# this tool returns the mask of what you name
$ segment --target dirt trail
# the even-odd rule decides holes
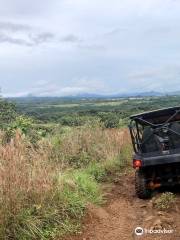
[[[84,222],[83,234],[67,238],[67,240],[137,240],[135,239],[148,240],[154,239],[161,240],[180,240],[180,211],[178,203],[171,209],[166,212],[161,212],[154,209],[152,200],[140,200],[135,196],[133,180],[133,174],[129,174],[124,177],[119,177],[115,184],[111,186],[105,186],[105,189],[107,201],[106,205],[103,207],[88,206],[88,213]],[[141,236],[136,236],[134,232],[136,227],[140,227],[148,229],[162,229],[173,230],[174,232],[170,234],[144,234]],[[180,198],[179,196],[176,198]]]

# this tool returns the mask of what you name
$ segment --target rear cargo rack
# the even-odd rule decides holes
[[[142,113],[137,115],[134,115],[130,117],[131,121],[129,127],[132,140],[133,146],[135,153],[144,152],[145,147],[143,147],[148,141],[153,142],[154,142],[154,146],[157,145],[154,148],[154,152],[158,151],[160,155],[164,152],[162,151],[171,150],[172,141],[170,141],[169,137],[176,136],[174,139],[178,137],[179,137],[179,148],[180,146],[180,124],[177,122],[180,122],[180,107],[175,107],[173,108],[162,109],[158,110],[149,112]],[[177,149],[177,146],[172,147]],[[175,128],[175,124],[173,125],[176,121],[176,126]],[[146,134],[144,134],[145,132],[146,130]],[[151,141],[149,140],[152,139]]]

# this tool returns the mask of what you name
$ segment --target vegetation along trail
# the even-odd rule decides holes
[[[89,109],[84,112],[77,112],[83,109],[80,103],[79,110],[72,108],[72,116],[65,112],[61,119],[46,119],[43,112],[39,120],[31,115],[16,109],[15,105],[2,99],[0,103],[2,109],[0,123],[1,127],[0,134],[0,220],[1,224],[0,231],[0,239],[7,240],[13,239],[17,240],[22,239],[26,240],[39,239],[48,240],[52,239],[61,240],[87,240],[146,239],[180,239],[180,229],[179,218],[180,208],[178,204],[179,192],[174,194],[159,192],[150,200],[140,200],[135,196],[134,185],[134,173],[128,169],[132,161],[132,147],[127,126],[129,115],[133,113],[132,110],[136,104],[138,108],[133,111],[142,111],[145,104],[150,104],[151,99],[137,100],[141,102],[141,106],[136,102],[128,101],[126,115],[123,108],[113,112],[111,106],[99,115]],[[137,226],[149,229],[167,229],[174,230],[173,234],[164,235],[160,234],[148,234],[138,237],[133,233]],[[153,108],[158,108],[157,99],[153,99]],[[35,108],[39,106],[38,99],[34,99]],[[117,113],[122,115],[111,118]],[[23,109],[29,109],[27,104]],[[179,100],[174,97],[174,102]],[[63,114],[59,109],[58,114]],[[78,117],[75,122],[74,116]],[[35,109],[30,109],[33,113]]]
[[[150,200],[143,200],[136,198],[134,190],[134,177],[133,173],[128,173],[116,179],[112,186],[106,185],[104,188],[106,193],[107,201],[103,207],[96,207],[92,205],[89,205],[87,215],[84,221],[84,227],[82,233],[77,236],[69,237],[65,240],[131,240],[135,239],[149,240],[153,239],[162,240],[160,239],[169,240],[175,240],[180,239],[180,206],[178,203],[179,196],[176,196],[176,199],[172,206],[168,200],[163,200],[164,193],[158,193]],[[154,230],[173,230],[173,233],[161,234],[144,234],[141,236],[137,236],[134,231],[137,227],[141,227],[145,229]],[[160,207],[163,202],[164,206],[165,209],[161,209]]]

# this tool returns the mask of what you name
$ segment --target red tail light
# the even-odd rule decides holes
[[[134,159],[133,162],[133,168],[138,168],[142,167],[142,161],[138,159]]]

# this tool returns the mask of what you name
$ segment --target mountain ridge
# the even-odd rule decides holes
[[[107,94],[87,93],[83,93],[71,95],[63,96],[45,96],[29,94],[24,96],[18,96],[20,97],[12,96],[6,97],[7,99],[10,98],[73,98],[71,99],[76,98],[78,99],[81,98],[122,98],[139,97],[156,97],[167,96],[180,95],[180,91],[170,92],[164,92],[164,93],[156,91],[151,91],[147,92],[129,92],[125,93]]]

